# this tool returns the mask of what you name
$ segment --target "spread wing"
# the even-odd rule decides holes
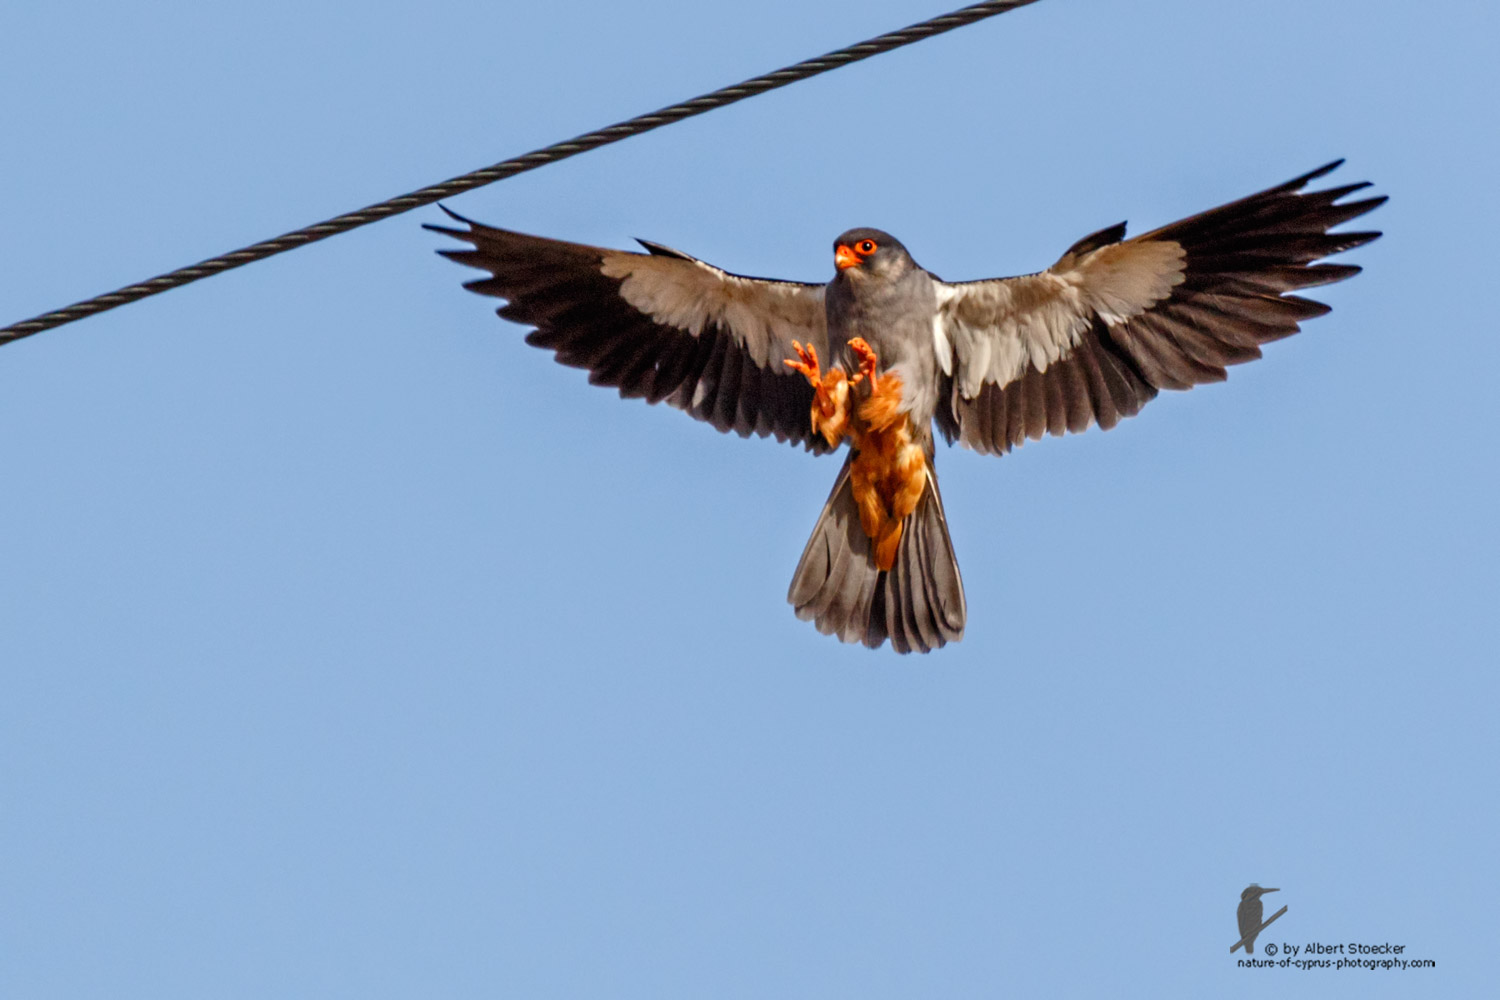
[[[939,313],[934,332],[952,394],[937,416],[944,433],[983,453],[1003,453],[1031,438],[1082,431],[1094,423],[1105,429],[1134,414],[1163,388],[1182,389],[1226,378],[1226,366],[1261,357],[1260,345],[1298,332],[1298,322],[1329,312],[1327,305],[1288,293],[1341,280],[1360,272],[1354,265],[1312,263],[1376,239],[1378,232],[1329,233],[1329,229],[1380,206],[1384,196],[1338,204],[1365,183],[1304,193],[1306,184],[1339,166],[1337,161],[1284,184],[1123,242],[1124,223],[1083,238],[1047,271],[1022,277],[939,285]]]
[[[564,242],[488,227],[449,213],[468,230],[426,226],[472,244],[472,248],[439,251],[446,257],[491,274],[465,284],[471,291],[508,300],[498,311],[499,316],[535,327],[526,342],[553,351],[559,363],[588,370],[591,384],[617,387],[623,397],[663,401],[723,431],[774,436],[820,452],[830,450],[821,436],[813,433],[809,416],[814,391],[804,377],[782,364],[793,353],[792,340],[815,345],[822,357],[829,357],[822,286],[736,276],[672,249],[642,241],[649,254],[633,253]]]

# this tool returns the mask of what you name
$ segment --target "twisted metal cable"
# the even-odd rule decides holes
[[[915,24],[651,113],[648,113],[295,231],[1,328],[0,345],[92,315],[429,204],[553,162],[796,82],[819,74],[1029,4],[1037,0],[988,0]]]

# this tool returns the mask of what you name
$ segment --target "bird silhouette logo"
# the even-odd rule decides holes
[[[1264,909],[1261,897],[1266,893],[1281,891],[1276,888],[1263,888],[1253,883],[1243,890],[1237,910],[1237,923],[1241,937],[1231,948],[1231,953],[1243,946],[1248,954],[1253,954],[1255,940],[1262,931],[1287,911],[1287,907],[1283,906],[1269,919],[1262,921]]]

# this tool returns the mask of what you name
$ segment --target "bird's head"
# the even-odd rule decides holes
[[[1263,888],[1255,884],[1251,884],[1242,893],[1242,901],[1257,898],[1266,893],[1280,891],[1276,888]]]
[[[852,280],[864,280],[870,278],[890,280],[901,276],[915,266],[906,248],[892,236],[880,230],[871,228],[857,228],[845,232],[836,239],[834,245],[836,266],[840,274]]]

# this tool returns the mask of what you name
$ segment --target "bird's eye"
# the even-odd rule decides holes
[[[859,242],[856,246],[856,250],[859,254],[867,256],[874,253],[877,248],[877,244],[873,241],[867,239]]]

